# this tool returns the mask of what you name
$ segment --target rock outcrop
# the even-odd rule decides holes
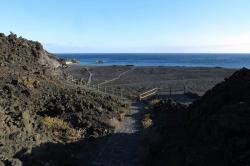
[[[250,70],[243,68],[235,73],[230,77],[225,79],[225,81],[217,85],[206,93],[201,99],[196,101],[186,109],[170,102],[163,104],[159,103],[151,108],[151,116],[154,125],[147,131],[153,133],[157,136],[157,142],[147,137],[145,145],[148,150],[146,163],[149,165],[182,165],[193,166],[197,165],[212,166],[230,165],[245,166],[250,164],[250,90]]]
[[[229,78],[225,79],[225,81],[217,85],[203,96],[202,99],[196,102],[190,107],[189,122],[189,132],[193,139],[200,143],[199,151],[197,152],[197,156],[202,156],[204,161],[198,161],[202,164],[202,162],[220,165],[219,163],[226,165],[246,165],[250,164],[250,94],[250,70],[243,68],[235,73]],[[214,163],[211,163],[211,159],[214,159]]]
[[[0,44],[1,42],[0,49],[0,62],[1,62],[0,66],[3,67],[3,66],[12,67],[16,69],[18,68],[22,68],[26,70],[34,70],[32,71],[39,70],[44,70],[45,68],[54,69],[58,68],[61,65],[59,61],[51,54],[44,50],[42,45],[38,42],[35,42],[27,40],[21,37],[18,38],[15,34],[12,33],[8,36],[6,38],[4,34],[0,34]]]
[[[40,43],[27,40],[12,34],[8,36],[0,33],[0,162],[9,165],[21,164],[23,162],[30,163],[26,160],[32,159],[37,165],[50,164],[50,163],[39,159],[39,154],[51,153],[49,149],[44,148],[35,154],[33,149],[38,147],[42,144],[51,143],[60,144],[73,143],[82,140],[108,135],[114,131],[114,126],[110,125],[110,119],[119,119],[121,114],[126,113],[127,106],[118,100],[111,97],[100,94],[84,88],[78,87],[65,79],[66,77],[61,69],[61,63],[51,54],[45,51]],[[33,157],[25,157],[28,154]],[[58,149],[53,149],[54,153]],[[35,162],[37,157],[39,160]]]

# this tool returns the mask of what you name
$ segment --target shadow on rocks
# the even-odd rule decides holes
[[[134,119],[134,127],[133,131],[128,130],[121,130],[120,132],[111,134],[107,136],[96,138],[87,139],[81,140],[77,142],[71,143],[45,143],[32,149],[31,153],[27,153],[27,151],[21,151],[14,156],[22,161],[24,166],[34,166],[32,165],[41,166],[51,166],[49,165],[58,166],[69,166],[102,165],[102,166],[109,165],[113,165],[115,166],[123,164],[124,165],[140,165],[140,144],[141,124],[140,124],[143,112],[138,110],[138,112],[136,112],[131,115],[131,119]],[[134,106],[140,109],[144,109],[143,105],[135,104]],[[126,128],[126,125],[123,126]]]
[[[17,158],[21,160],[23,164],[23,166],[34,166],[32,165],[41,166],[45,166],[43,165],[52,166],[81,166],[86,165],[93,160],[97,152],[96,150],[98,145],[107,140],[108,136],[104,137],[94,139],[82,140],[81,140],[77,142],[69,143],[45,143],[33,148],[31,152],[29,153],[23,150],[22,150],[16,154],[15,158]]]
[[[57,166],[84,166],[93,165],[93,163],[101,163],[101,165],[110,164],[105,162],[113,161],[115,165],[116,163],[114,162],[118,162],[122,161],[124,163],[129,162],[136,162],[131,160],[136,157],[132,155],[137,155],[135,150],[129,149],[129,147],[135,147],[134,142],[129,140],[135,139],[135,137],[139,137],[135,134],[118,133],[107,136],[93,139],[83,140],[77,142],[71,143],[46,143],[39,145],[41,146],[34,147],[30,153],[24,150],[22,150],[16,154],[15,158],[19,159],[22,163],[23,166]],[[124,142],[131,142],[131,145],[123,146]],[[106,142],[110,142],[110,139],[116,142],[110,144]],[[107,150],[104,146],[110,146]],[[117,157],[116,154],[120,154]],[[13,165],[12,163],[8,165]],[[105,151],[109,151],[108,153]],[[130,155],[126,154],[130,153]],[[128,149],[125,148],[128,147]]]

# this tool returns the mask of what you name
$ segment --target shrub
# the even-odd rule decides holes
[[[24,78],[20,78],[22,79],[17,82],[21,82],[25,87],[30,88],[34,88],[38,87],[39,82],[36,80],[32,78],[26,77],[22,77]]]
[[[48,128],[53,130],[54,137],[55,136],[59,138],[60,139],[64,139],[62,140],[73,142],[71,141],[76,141],[82,138],[85,131],[86,130],[77,130],[71,127],[70,126],[68,123],[63,120],[58,118],[46,117],[42,119],[42,124],[43,124]]]
[[[65,130],[69,128],[70,128],[68,123],[60,119],[56,118],[48,117],[46,117],[42,119],[42,123],[47,127],[53,129],[60,129]]]
[[[152,106],[153,106],[160,103],[162,101],[159,99],[155,99],[151,101],[150,101],[149,105]]]
[[[113,119],[109,119],[108,124],[108,126],[112,127],[114,129],[118,129],[120,126],[120,121],[116,118],[111,118]]]
[[[130,110],[131,109],[121,108],[121,110],[119,112],[119,116],[118,120],[121,121],[123,120],[127,113],[128,114]]]
[[[142,124],[145,129],[150,127],[151,125],[152,127],[153,122],[150,116],[150,114],[146,114],[143,119],[142,122]]]

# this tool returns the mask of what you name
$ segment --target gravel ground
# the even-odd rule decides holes
[[[92,166],[138,166],[140,165],[139,156],[139,147],[140,135],[142,130],[141,125],[141,121],[143,114],[144,103],[132,103],[131,111],[121,123],[120,127],[119,127],[115,133],[109,137],[105,143],[101,144],[100,148],[100,152],[97,156],[95,161],[90,165]]]

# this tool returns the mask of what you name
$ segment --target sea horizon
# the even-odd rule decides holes
[[[124,65],[132,65],[140,67],[141,66],[153,66],[186,67],[211,67],[234,68],[244,68],[242,67],[250,68],[250,53],[54,53],[57,57],[65,59],[72,59],[79,60],[81,65],[92,66],[101,66]],[[102,63],[97,63],[98,60]]]

